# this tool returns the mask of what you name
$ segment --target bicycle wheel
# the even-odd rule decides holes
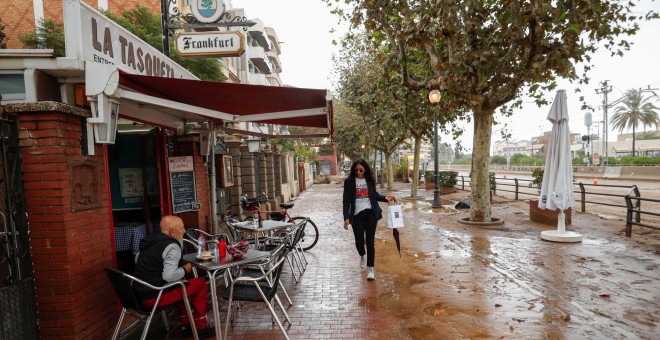
[[[306,251],[311,249],[317,244],[319,237],[319,231],[315,223],[311,220],[309,220],[305,228],[305,231],[301,240],[300,241],[302,249]],[[305,217],[292,217],[293,221],[305,219]]]

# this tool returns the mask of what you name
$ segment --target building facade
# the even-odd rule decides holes
[[[109,338],[118,314],[116,299],[102,268],[113,267],[128,271],[141,236],[153,232],[162,216],[172,214],[180,216],[188,226],[216,233],[222,208],[236,216],[242,213],[238,198],[244,194],[255,196],[257,184],[272,197],[281,197],[284,180],[301,180],[307,185],[305,164],[284,164],[290,158],[264,142],[258,154],[250,153],[241,134],[228,134],[215,138],[213,133],[227,121],[246,122],[245,116],[268,113],[250,105],[255,94],[251,87],[201,81],[158,51],[103,16],[96,8],[113,11],[131,7],[134,1],[33,0],[0,2],[0,13],[14,13],[11,18],[3,17],[8,48],[0,51],[0,162],[4,181],[0,191],[6,204],[0,206],[4,225],[11,226],[9,242],[0,246],[9,259],[0,266],[0,295],[10,297],[2,311],[0,325],[8,338],[23,339],[50,338]],[[55,57],[52,50],[25,50],[16,37],[36,30],[41,18],[64,22],[66,56]],[[282,87],[277,93],[261,89],[259,94],[267,96],[261,103],[272,108],[290,104],[293,110],[301,105],[290,99],[300,97],[315,104],[306,110],[327,114],[329,109],[325,90],[299,90]],[[230,93],[238,107],[217,100],[221,93]],[[230,191],[230,201],[219,200],[214,194]],[[285,123],[291,118],[275,114],[271,120]],[[151,8],[158,8],[160,1],[142,1]],[[281,173],[281,169],[291,170],[291,176]],[[263,169],[256,177],[255,168]]]

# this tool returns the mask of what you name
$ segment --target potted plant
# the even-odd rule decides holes
[[[448,170],[450,171],[440,171],[439,174],[440,194],[448,194],[456,192],[455,187],[457,183],[458,172]]]
[[[538,199],[531,199],[529,212],[530,216],[530,220],[545,224],[550,225],[556,226],[559,214],[559,210],[552,211],[545,209],[540,209],[538,206]],[[532,173],[532,181],[530,185],[532,187],[536,187],[539,194],[540,194],[544,173],[544,168],[535,168]],[[569,226],[571,223],[571,208],[569,207],[565,212],[566,222]]]
[[[458,172],[454,171],[439,171],[438,175],[439,185],[439,189],[441,194],[449,194],[455,192],[455,186],[457,183]],[[425,186],[426,190],[431,190],[435,189],[435,182],[434,171],[426,171],[425,174],[426,181]]]

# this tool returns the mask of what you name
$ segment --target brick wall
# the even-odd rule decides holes
[[[29,220],[37,306],[40,328],[40,337],[44,339],[60,339],[108,338],[117,319],[116,298],[102,268],[113,265],[112,240],[108,209],[106,176],[102,147],[96,146],[96,156],[85,157],[86,160],[98,162],[101,208],[72,212],[72,204],[68,162],[83,159],[81,155],[81,117],[70,114],[57,112],[26,112],[18,115],[24,186]]]
[[[9,49],[23,48],[20,38],[23,35],[35,32],[34,13],[32,3],[31,1],[0,1],[0,18],[5,26],[4,32],[7,36],[4,41]],[[10,15],[4,15],[7,13],[13,13]]]
[[[8,48],[12,49],[17,48],[24,48],[19,37],[35,32],[35,27],[33,2],[29,0],[2,0],[0,3],[0,16],[2,23],[6,26],[4,31],[7,35],[6,43]],[[116,14],[120,14],[123,9],[132,9],[139,3],[151,9],[153,13],[160,13],[160,0],[108,0],[108,6],[110,11]],[[44,16],[45,20],[51,19],[61,23],[63,22],[63,0],[44,0],[43,3]],[[83,1],[94,8],[98,7],[98,0],[85,0]],[[2,15],[2,13],[12,13],[12,15]]]
[[[152,10],[153,13],[160,13],[161,3],[160,5],[160,0],[109,0],[108,2],[110,11],[117,13],[121,13],[121,10],[127,9],[131,9],[135,7],[137,3],[139,3],[144,6]]]

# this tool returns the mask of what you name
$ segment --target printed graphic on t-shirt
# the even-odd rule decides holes
[[[371,208],[371,204],[369,200],[369,192],[366,180],[364,179],[356,179],[356,201],[355,199],[356,205],[355,214],[358,214],[360,211]]]
[[[368,199],[369,195],[369,193],[367,185],[365,180],[356,179],[356,199]]]

